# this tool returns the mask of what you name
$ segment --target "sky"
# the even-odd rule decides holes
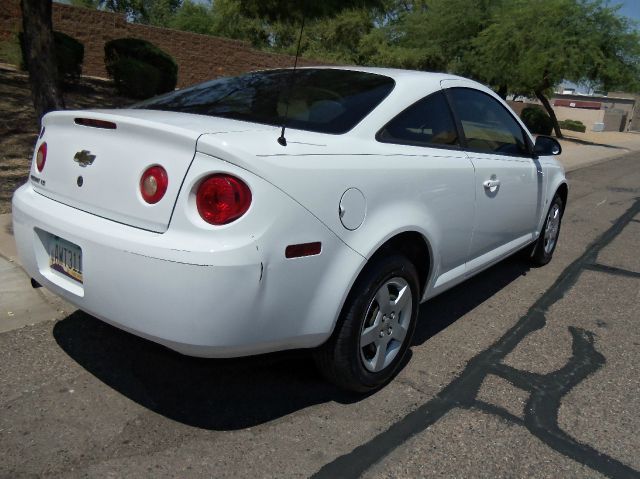
[[[618,0],[619,1],[613,1],[611,5],[615,5],[619,4],[622,5],[619,13],[623,15],[631,18],[637,21],[640,21],[640,0],[626,0],[622,1]]]

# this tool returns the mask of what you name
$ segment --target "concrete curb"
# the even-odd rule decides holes
[[[621,158],[633,153],[637,153],[636,151],[628,150],[626,152],[614,154],[615,155],[600,158],[596,158],[592,160],[587,160],[582,163],[574,165],[565,166],[565,172],[567,173],[585,168],[594,166],[611,161]]]
[[[0,256],[12,262],[15,262],[19,264],[16,247],[13,237],[12,224],[12,218],[11,214],[0,214]]]
[[[1,214],[0,219],[0,333],[17,329],[45,321],[53,321],[61,319],[77,309],[76,308],[44,288],[32,288],[29,275],[25,272],[19,260],[15,243],[12,232],[11,214]]]

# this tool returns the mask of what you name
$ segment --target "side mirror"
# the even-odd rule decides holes
[[[534,148],[534,154],[537,156],[553,156],[561,154],[562,150],[560,143],[554,138],[547,136],[538,136],[535,143]]]

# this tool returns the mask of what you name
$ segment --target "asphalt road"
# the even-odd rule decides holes
[[[322,381],[305,353],[291,352],[237,360],[201,360],[184,357],[118,330],[78,311],[56,322],[49,321],[0,334],[0,476],[129,477],[433,477],[640,477],[640,153],[570,173],[570,193],[559,245],[551,265],[532,270],[521,260],[513,257],[422,306],[412,356],[398,377],[384,389],[365,398],[343,393]]]

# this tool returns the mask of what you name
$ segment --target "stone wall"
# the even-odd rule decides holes
[[[178,77],[178,86],[180,87],[222,76],[234,75],[253,70],[293,66],[294,58],[290,56],[269,53],[254,49],[246,42],[130,23],[126,21],[124,15],[53,3],[53,28],[69,35],[84,43],[85,55],[83,70],[84,75],[103,77],[107,76],[104,64],[104,44],[109,40],[126,37],[140,38],[149,41],[168,53],[175,59],[179,66]],[[0,40],[10,39],[21,30],[21,14],[18,0],[0,0]],[[320,63],[300,58],[299,65],[311,65]]]
[[[21,28],[21,14],[19,0],[0,0],[0,41],[12,40],[14,36]]]

